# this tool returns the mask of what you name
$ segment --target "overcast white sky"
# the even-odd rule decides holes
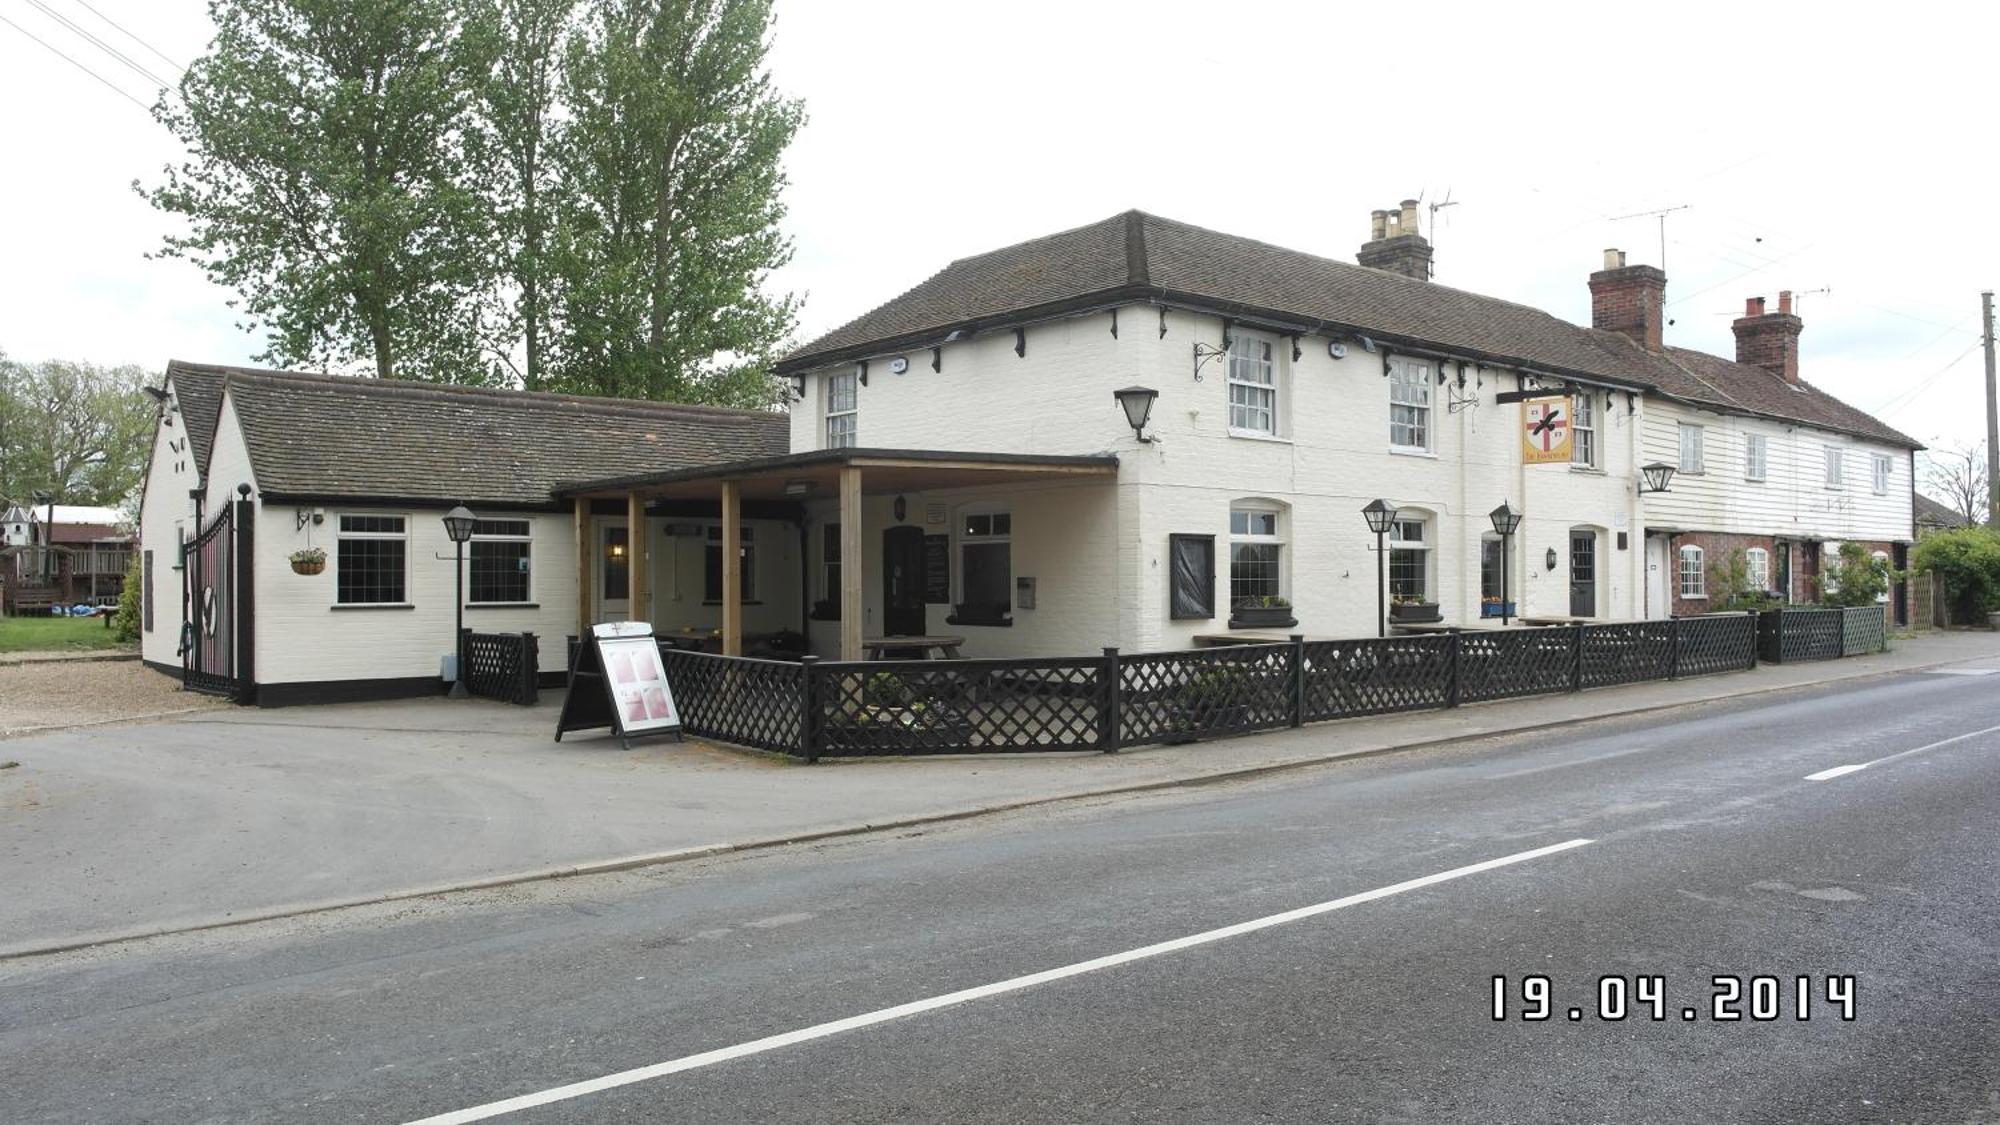
[[[1609,245],[1659,264],[1657,220],[1615,217],[1685,203],[1666,223],[1671,343],[1733,355],[1729,323],[1749,296],[1803,293],[1805,376],[1933,445],[1983,437],[1978,291],[2000,284],[2000,213],[1991,204],[1996,103],[1986,92],[2000,20],[1994,5],[1576,4],[1107,3],[1037,0],[975,5],[918,0],[780,0],[773,73],[785,91],[806,99],[810,120],[788,158],[795,261],[774,284],[807,295],[800,338],[813,337],[909,287],[951,260],[1133,208],[1351,261],[1372,211],[1408,196],[1454,200],[1435,228],[1439,282],[1528,303],[1587,324],[1586,277]],[[161,366],[168,357],[246,362],[259,343],[236,328],[224,293],[183,263],[146,261],[166,223],[129,189],[177,155],[174,143],[141,109],[24,36],[33,32],[147,103],[150,85],[49,16],[51,8],[170,79],[172,68],[91,14],[93,7],[180,64],[202,52],[209,32],[204,0],[0,0],[0,71],[1,348],[16,359],[60,357]]]

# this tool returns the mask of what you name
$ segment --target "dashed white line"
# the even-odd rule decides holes
[[[1868,769],[1876,766],[2000,731],[2000,726],[1994,726],[1927,744],[1863,763],[1843,765],[1820,771],[1804,778],[1809,781],[1823,781]]]
[[[1591,839],[1579,838],[1441,872],[1333,900],[1089,960],[853,1016],[681,1058],[425,1118],[409,1125],[462,1125],[828,1037],[935,1010],[1008,993],[1268,929],[1491,870],[1560,853],[1592,843]]]

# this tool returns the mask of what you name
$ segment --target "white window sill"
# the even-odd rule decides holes
[[[1430,450],[1413,447],[1393,446],[1388,447],[1388,452],[1393,455],[1417,457],[1432,459],[1438,459],[1438,455]]]
[[[1228,437],[1282,444],[1293,445],[1293,439],[1268,433],[1263,431],[1233,428],[1229,428]]]
[[[1688,594],[1684,593],[1679,595],[1681,600],[1707,600],[1706,594]]]
[[[1587,465],[1573,464],[1569,467],[1571,472],[1600,476],[1608,476],[1607,471],[1601,468]]]
[[[386,610],[410,610],[415,608],[414,603],[404,602],[392,603],[385,602],[381,603],[337,603],[329,607],[333,611]]]
[[[1761,484],[1766,483],[1767,478],[1763,477],[1750,477],[1746,476],[1743,480],[1747,483]]]

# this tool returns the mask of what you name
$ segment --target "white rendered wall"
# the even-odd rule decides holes
[[[139,516],[140,550],[153,553],[151,592],[154,628],[141,634],[142,659],[152,664],[179,667],[178,645],[183,615],[179,543],[192,526],[195,508],[189,492],[200,484],[199,468],[189,441],[186,419],[178,408],[178,396],[168,395],[174,406],[157,425]]]

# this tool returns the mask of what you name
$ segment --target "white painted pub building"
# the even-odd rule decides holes
[[[1428,281],[1431,252],[1410,205],[1377,214],[1356,266],[1134,212],[953,263],[911,290],[790,355],[778,368],[795,393],[787,415],[172,365],[141,525],[151,593],[146,660],[175,669],[205,625],[200,591],[184,590],[180,543],[237,497],[255,523],[253,628],[237,646],[265,703],[436,690],[438,659],[452,644],[454,566],[438,515],[462,502],[482,519],[468,565],[468,626],[560,637],[596,620],[639,618],[695,647],[854,659],[899,637],[961,639],[963,656],[1069,655],[1188,647],[1244,635],[1372,636],[1388,601],[1395,628],[1500,627],[1502,618],[1613,620],[1706,612],[1717,564],[1739,552],[1757,585],[1806,601],[1825,554],[1852,539],[1900,563],[1912,536],[1912,440],[1799,379],[1799,317],[1754,300],[1736,325],[1738,357],[1712,357],[1663,342],[1665,274],[1612,253],[1591,278],[1593,326]],[[1537,453],[1534,421],[1554,403],[1570,453],[1554,462]],[[324,573],[300,576],[286,559],[309,542],[328,552]],[[1377,499],[1396,509],[1379,540],[1362,511]],[[1504,503],[1522,516],[1503,541],[1488,514]],[[1667,491],[1645,491],[1647,465],[1675,468]],[[563,645],[542,644],[543,672],[560,671]]]

